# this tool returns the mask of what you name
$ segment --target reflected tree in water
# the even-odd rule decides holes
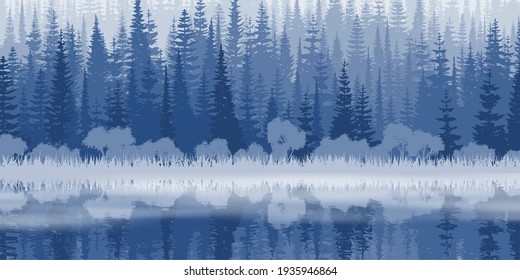
[[[438,236],[440,240],[440,244],[443,249],[444,259],[452,259],[455,255],[453,246],[454,242],[454,238],[453,233],[458,226],[457,224],[458,220],[456,215],[460,213],[460,208],[456,204],[462,199],[452,194],[447,194],[444,198],[444,203],[439,211],[440,219],[440,223],[435,227],[441,230],[441,232]]]
[[[210,226],[210,244],[213,250],[215,260],[228,260],[233,256],[232,245],[235,241],[234,234],[238,227],[242,218],[244,209],[247,200],[239,197],[234,194],[232,194],[228,201],[227,208],[216,210],[211,213],[209,222]]]
[[[498,209],[502,209],[503,203],[508,200],[507,194],[501,189],[497,189],[494,196],[486,201],[477,203],[475,207],[476,219],[479,223],[479,227],[478,232],[481,239],[480,246],[480,258],[484,260],[496,260],[500,259],[499,252],[501,248],[497,240],[499,234],[505,231],[499,224],[504,221],[504,212]]]

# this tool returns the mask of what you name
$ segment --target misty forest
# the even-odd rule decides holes
[[[477,154],[500,159],[506,156],[520,157],[520,1],[514,0],[230,0],[109,0],[105,1],[67,0],[0,0],[0,157],[26,158],[51,151],[84,157],[128,155],[132,151],[145,156],[180,155],[187,158],[218,154],[251,156],[260,154],[286,159],[306,159],[314,157],[378,157],[445,160]]]

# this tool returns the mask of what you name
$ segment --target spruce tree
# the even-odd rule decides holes
[[[187,86],[188,92],[190,93],[189,96],[195,96],[195,90],[193,90],[197,88],[197,82],[199,79],[198,72],[200,65],[197,65],[196,46],[195,35],[194,31],[192,27],[190,16],[185,8],[183,10],[181,16],[178,23],[177,30],[177,34],[176,45],[181,55]]]
[[[33,17],[31,27],[31,29],[28,35],[26,40],[26,44],[30,53],[32,53],[35,64],[38,65],[41,63],[42,54],[41,53],[41,48],[42,38],[39,25],[39,21],[37,11],[35,7],[33,14]]]
[[[364,74],[364,66],[366,59],[366,48],[364,40],[364,33],[362,25],[358,15],[356,15],[353,25],[352,32],[350,37],[349,44],[348,60],[351,66],[351,71],[353,77],[357,77]]]
[[[511,94],[511,98],[509,102],[509,112],[507,116],[507,132],[508,148],[515,151],[520,151],[520,21],[519,21],[517,33],[516,52],[516,57],[517,61],[516,70],[514,74],[513,81],[513,88]]]
[[[335,114],[333,120],[331,129],[329,131],[330,138],[334,140],[342,136],[343,135],[347,135],[350,139],[354,138],[355,127],[353,125],[354,118],[354,114],[352,106],[352,97],[349,78],[347,71],[347,65],[346,61],[342,61],[341,72],[339,79],[339,90],[337,94],[336,104],[335,109]]]
[[[5,134],[10,134],[15,135],[18,131],[18,116],[17,109],[15,91],[14,84],[8,65],[7,59],[3,55],[0,59],[0,135]]]
[[[79,114],[80,124],[80,129],[82,138],[86,137],[86,136],[90,131],[93,127],[92,126],[92,121],[90,113],[90,100],[88,84],[88,75],[86,69],[84,69],[83,74],[83,78],[81,95],[80,110]]]
[[[47,15],[47,20],[45,44],[44,43],[45,48],[43,51],[44,69],[46,70],[47,80],[50,81],[52,77],[52,69],[56,54],[57,45],[59,38],[59,27],[57,19],[57,14],[55,8],[51,6],[48,8]]]
[[[440,135],[439,135],[444,144],[444,149],[441,153],[441,155],[447,158],[452,158],[454,151],[459,149],[463,146],[456,143],[462,137],[454,133],[457,127],[452,124],[457,120],[453,115],[454,109],[452,103],[452,99],[447,89],[444,93],[444,97],[442,100],[442,106],[439,108],[441,112],[441,117],[436,119],[441,123]]]
[[[230,75],[232,81],[239,76],[239,70],[241,63],[243,52],[241,45],[242,35],[243,31],[243,26],[242,17],[240,13],[240,5],[238,4],[238,0],[231,0],[231,4],[229,18],[228,30],[226,38],[225,38],[227,54],[226,59],[228,62],[229,75]]]
[[[303,156],[307,156],[310,152],[309,146],[314,140],[312,128],[313,120],[313,107],[310,100],[309,94],[309,90],[308,86],[303,95],[299,109],[299,113],[297,119],[298,120],[300,129],[306,134],[306,141],[305,146],[302,150]]]
[[[165,66],[164,71],[164,76],[162,96],[161,101],[162,99],[161,108],[161,124],[160,122],[161,136],[163,138],[168,138],[173,139],[175,138],[175,134],[173,126],[172,115],[172,106],[171,102],[172,102],[170,86],[169,77],[167,66]]]
[[[373,140],[374,132],[372,126],[372,110],[370,109],[369,98],[366,92],[365,86],[361,84],[361,88],[355,104],[355,118],[354,123],[356,128],[355,129],[354,140],[359,141],[366,140],[368,144],[372,146],[375,145]]]
[[[232,94],[229,82],[226,63],[224,57],[224,52],[221,45],[220,47],[215,76],[215,84],[213,94],[213,100],[210,111],[212,116],[211,123],[211,134],[213,139],[219,138],[227,140],[231,152],[235,153],[243,147],[243,138],[238,119],[237,119],[235,111],[235,106],[232,101]]]
[[[63,32],[60,30],[59,35],[58,44],[53,67],[53,77],[51,82],[49,106],[46,115],[46,126],[47,138],[51,144],[58,146],[65,145],[74,139],[75,134],[73,118],[74,116],[74,99],[72,95],[72,83],[69,66],[67,60],[65,49]]]
[[[263,131],[267,134],[267,128],[268,124],[278,117],[278,112],[279,112],[276,98],[275,97],[275,91],[272,87],[268,102],[267,104],[267,108],[265,116],[264,127]],[[267,139],[267,135],[264,135],[264,138]]]
[[[374,139],[376,141],[382,141],[383,136],[383,132],[385,128],[384,105],[382,82],[381,74],[381,70],[379,67],[378,72],[378,78],[376,82],[376,93],[375,97],[374,118],[374,132],[375,130]]]
[[[90,44],[89,57],[87,61],[87,69],[89,76],[88,80],[89,96],[90,97],[89,104],[91,104],[90,112],[94,110],[94,100],[97,99],[102,110],[106,107],[105,101],[107,98],[105,93],[108,87],[107,80],[109,74],[108,55],[103,34],[99,26],[98,17],[95,15],[93,31],[91,37]],[[104,114],[101,109],[101,119],[105,118]],[[69,68],[73,66],[70,64]]]
[[[474,132],[473,134],[475,142],[480,145],[486,145],[496,151],[498,155],[503,155],[506,149],[505,144],[505,133],[504,126],[499,124],[500,121],[503,117],[503,115],[497,112],[496,106],[501,97],[495,92],[499,89],[492,81],[492,72],[488,70],[487,73],[487,78],[481,88],[483,92],[480,95],[481,109],[476,116],[480,122],[474,126]]]
[[[32,131],[31,136],[32,141],[36,144],[41,143],[46,141],[46,115],[48,104],[48,92],[47,83],[45,79],[45,73],[41,68],[38,73],[36,78],[33,96],[32,100],[30,100],[30,112],[31,110],[30,126]]]
[[[180,51],[177,56],[175,69],[172,89],[173,91],[173,126],[175,134],[175,143],[184,153],[191,154],[194,152],[193,150],[196,144],[194,140],[194,134],[193,125],[195,122],[195,118],[190,103],[184,67],[185,64],[182,60],[182,55]]]
[[[116,82],[111,94],[106,102],[107,106],[105,110],[107,115],[107,119],[106,126],[109,129],[117,128],[118,127],[123,128],[127,126],[125,111],[125,105],[121,81],[116,81]]]
[[[312,151],[319,146],[324,135],[322,124],[322,113],[321,94],[321,90],[319,86],[319,82],[320,81],[316,80],[315,85],[315,90],[313,106],[312,121],[312,137],[309,141],[309,147]]]
[[[401,114],[401,123],[406,126],[413,129],[416,116],[415,107],[415,103],[410,93],[410,90],[407,88],[405,92]]]

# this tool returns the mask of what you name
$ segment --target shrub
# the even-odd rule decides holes
[[[231,157],[231,153],[228,147],[227,141],[223,139],[216,139],[209,143],[205,142],[196,146],[195,151],[197,159],[204,159],[214,161],[223,161],[228,159]]]
[[[318,148],[314,151],[313,156],[316,157],[320,157],[324,158],[333,157],[354,158],[361,159],[365,158],[369,153],[370,147],[366,140],[358,141],[353,141],[349,139],[347,135],[343,135],[335,140],[327,138],[323,140]]]
[[[11,135],[7,134],[3,134],[1,135],[0,136],[0,161],[3,158],[7,159],[10,158],[23,155],[27,149],[27,145],[26,144],[23,140],[19,138],[15,138]]]
[[[268,141],[271,146],[272,150],[272,157],[275,159],[280,159],[290,157],[292,152],[299,149],[304,147],[305,143],[305,133],[299,131],[298,128],[288,121],[283,121],[277,118],[270,122],[267,127],[267,131]]]
[[[125,158],[135,153],[135,139],[132,135],[130,128],[115,128],[107,131],[103,128],[99,127],[90,131],[85,139],[84,138],[83,144],[89,148],[93,148],[99,151],[107,158]]]
[[[34,159],[44,160],[45,159],[50,159],[58,161],[69,160],[73,160],[80,159],[80,153],[78,149],[71,150],[65,145],[58,148],[52,146],[47,144],[40,144],[34,148],[31,152],[31,157]]]
[[[474,162],[484,160],[495,160],[495,150],[490,148],[485,145],[479,145],[475,143],[471,142],[460,150],[454,152],[454,158],[459,159],[465,160],[469,160]]]

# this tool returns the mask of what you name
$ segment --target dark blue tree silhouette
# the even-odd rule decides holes
[[[355,133],[353,139],[357,141],[366,140],[368,144],[372,146],[375,144],[373,141],[374,132],[372,126],[372,110],[370,109],[369,98],[366,92],[365,86],[361,84],[361,88],[355,104],[355,117],[354,121],[355,127]]]
[[[105,110],[107,115],[107,119],[106,126],[109,130],[118,127],[123,128],[127,126],[124,97],[123,92],[122,85],[120,81],[116,81],[114,88],[112,89],[112,93],[108,97],[106,102],[107,106]]]
[[[247,147],[254,142],[260,142],[259,139],[260,130],[258,128],[259,125],[257,120],[254,115],[254,100],[253,96],[254,92],[253,77],[253,73],[251,65],[251,52],[250,45],[248,44],[245,51],[243,65],[242,63],[241,92],[241,97],[239,110],[241,111],[241,125],[243,133],[245,146]]]
[[[507,131],[508,148],[515,151],[520,151],[520,23],[517,32],[516,55],[517,63],[516,70],[514,74],[513,83],[513,89],[511,94],[511,98],[509,102],[509,112],[507,116]]]
[[[332,124],[329,134],[331,139],[336,139],[343,135],[347,135],[350,139],[354,138],[355,127],[353,123],[354,119],[354,111],[352,107],[352,97],[349,78],[347,71],[347,64],[345,60],[342,62],[341,73],[339,80],[339,90],[337,94],[336,100],[335,113]]]
[[[79,124],[81,138],[85,138],[88,133],[92,128],[92,121],[90,113],[90,107],[88,81],[88,75],[86,69],[84,69],[83,74],[83,79],[81,95],[81,100],[79,116],[79,120],[80,126]]]
[[[98,17],[95,15],[93,31],[91,36],[89,54],[88,52],[89,57],[87,61],[88,82],[90,111],[93,111],[97,108],[93,108],[96,99],[99,104],[103,110],[106,106],[105,101],[107,99],[106,92],[108,88],[107,79],[109,74],[108,53],[106,48],[104,36],[100,29],[99,24]],[[102,109],[101,119],[105,119],[104,113]],[[69,64],[69,67],[76,67]]]
[[[475,142],[480,145],[485,145],[496,150],[498,156],[504,153],[505,135],[504,125],[497,124],[504,116],[496,111],[496,106],[501,97],[495,92],[499,89],[492,81],[492,72],[488,70],[486,79],[482,87],[483,92],[480,95],[481,109],[476,116],[480,122],[475,125],[473,134]]]
[[[239,76],[239,70],[242,60],[242,50],[241,43],[243,30],[243,26],[242,17],[240,13],[240,6],[237,0],[232,0],[230,4],[231,4],[229,17],[230,20],[227,28],[228,30],[227,35],[225,39],[226,45],[226,60],[228,63],[228,71],[230,76],[230,80],[233,81]]]
[[[171,139],[175,139],[175,134],[173,126],[172,114],[172,101],[169,77],[167,66],[165,66],[164,71],[164,76],[162,96],[161,101],[162,99],[161,108],[161,121],[160,125],[161,133],[161,137],[166,137]]]
[[[56,52],[53,70],[53,78],[51,82],[51,86],[49,96],[49,102],[46,114],[46,128],[47,138],[52,145],[59,146],[64,145],[73,140],[75,134],[73,117],[75,113],[74,108],[74,99],[72,95],[72,83],[69,66],[67,60],[64,43],[64,36],[62,31],[60,29],[58,43],[58,47]]]
[[[7,59],[3,56],[0,59],[0,134],[11,134],[15,135],[18,131],[18,118],[15,92],[14,83],[9,71]]]
[[[436,119],[441,123],[441,132],[439,136],[442,140],[444,144],[444,149],[441,153],[441,155],[447,158],[451,159],[453,155],[454,151],[459,149],[463,146],[457,144],[461,137],[454,132],[458,128],[452,124],[457,120],[453,115],[453,110],[452,99],[449,94],[448,90],[445,90],[444,97],[442,101],[442,105],[440,108],[441,113],[441,117]]]
[[[227,68],[222,47],[221,45],[217,62],[217,66],[215,76],[215,84],[213,94],[213,98],[210,111],[211,113],[211,135],[213,139],[219,138],[227,140],[231,152],[234,153],[243,147],[243,138],[238,119],[235,112],[235,107],[232,101],[232,95],[231,88],[227,74]]]
[[[30,126],[32,131],[31,136],[32,141],[35,145],[42,142],[46,141],[46,122],[45,124],[48,99],[48,89],[44,71],[41,68],[38,73],[36,78],[33,97],[30,101],[31,105],[30,106],[31,115],[30,122]]]
[[[312,151],[319,146],[322,139],[323,139],[324,135],[322,124],[322,110],[321,95],[321,91],[318,80],[315,80],[315,90],[313,106],[312,119],[312,136],[309,142],[309,147]]]
[[[196,55],[196,48],[195,33],[192,27],[191,20],[189,15],[186,9],[183,9],[177,28],[177,34],[176,45],[181,55],[185,78],[186,76],[187,89],[190,94],[189,96],[195,96],[197,85],[198,77],[198,70],[200,66],[197,63],[198,58]]]
[[[185,76],[184,75],[184,64],[182,60],[182,55],[179,50],[177,57],[172,88],[173,92],[173,126],[175,133],[175,144],[185,153],[191,155],[196,144],[194,140],[193,126],[195,123],[195,118],[189,100],[188,90]]]

